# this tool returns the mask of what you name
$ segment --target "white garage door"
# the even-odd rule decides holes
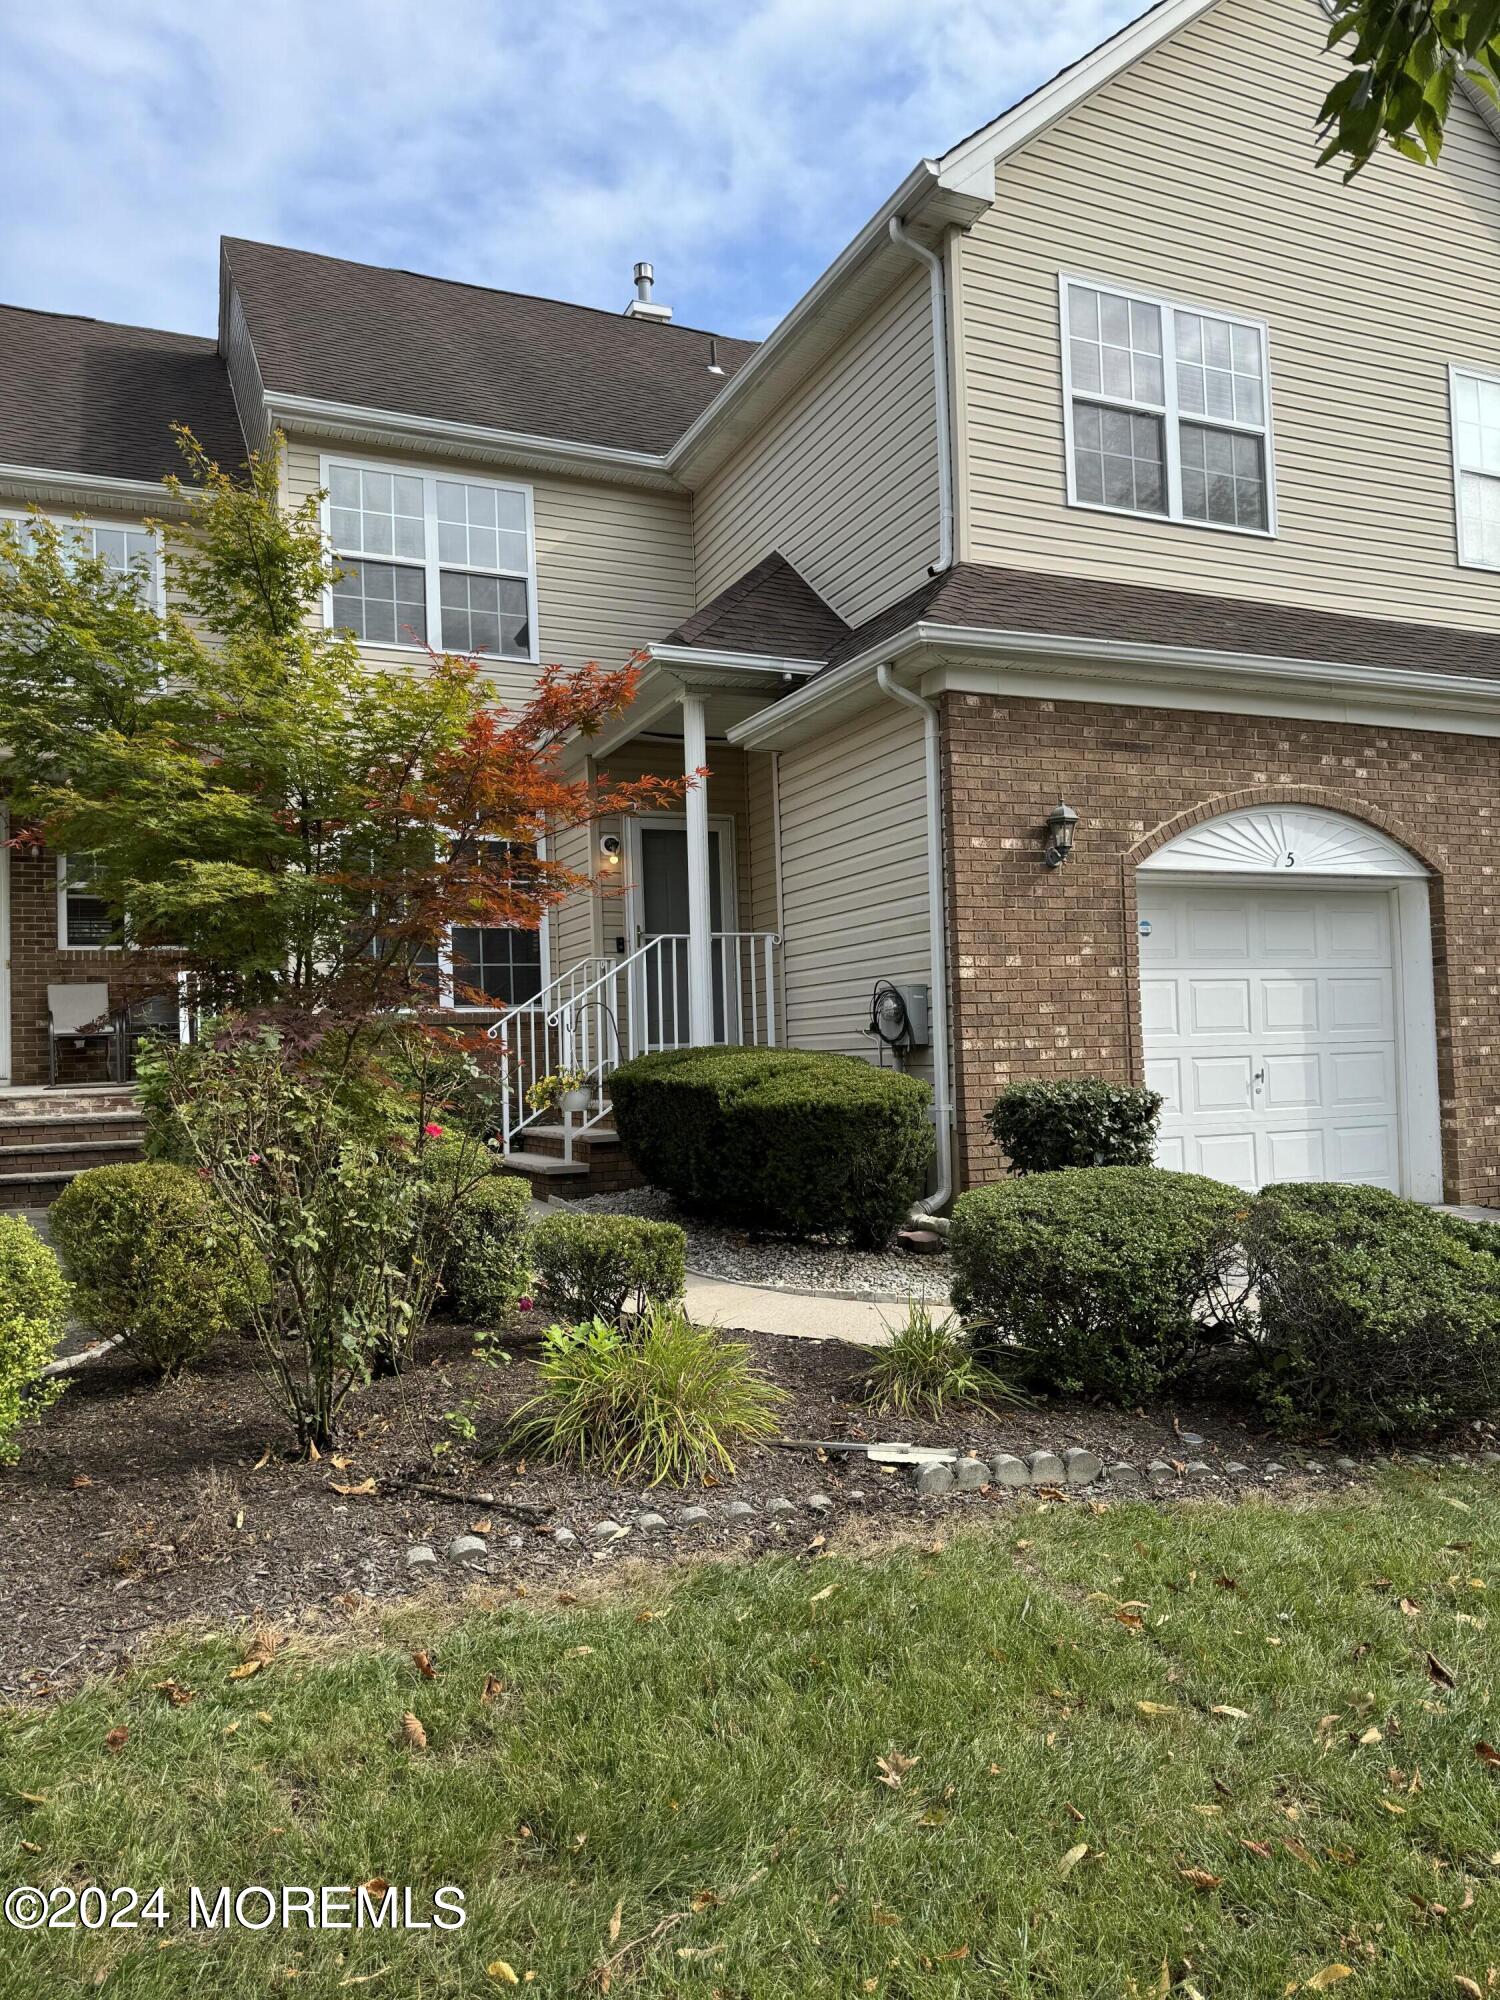
[[[1141,990],[1146,1080],[1164,1099],[1157,1162],[1251,1188],[1278,1181],[1320,1179],[1401,1188],[1392,901],[1387,891],[1155,885],[1139,882]]]

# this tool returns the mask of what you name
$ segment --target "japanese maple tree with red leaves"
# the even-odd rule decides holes
[[[325,626],[322,598],[340,571],[327,550],[317,494],[289,507],[280,500],[280,440],[232,478],[180,432],[188,479],[165,481],[174,517],[163,526],[166,607],[82,551],[76,535],[36,517],[21,530],[0,526],[0,734],[11,749],[7,773],[12,835],[67,854],[114,916],[141,987],[185,967],[210,1009],[354,1017],[431,998],[435,952],[452,926],[530,926],[584,879],[538,847],[590,819],[676,802],[684,782],[650,778],[603,786],[566,775],[561,749],[571,735],[591,736],[634,698],[640,664],[544,669],[526,701],[506,707],[480,661],[434,654],[399,669],[367,663],[349,633]]]

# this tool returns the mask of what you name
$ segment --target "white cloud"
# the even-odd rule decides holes
[[[648,255],[679,318],[736,332],[763,333],[920,156],[944,148],[1100,39],[1133,10],[1118,0],[1018,0],[1004,11],[967,0],[755,0],[734,9],[692,4],[454,0],[270,0],[185,10],[172,0],[76,0],[60,7],[9,10],[0,27],[0,182],[12,195],[0,212],[0,299],[207,332],[214,326],[217,235],[241,234],[614,308],[625,303],[632,260]]]

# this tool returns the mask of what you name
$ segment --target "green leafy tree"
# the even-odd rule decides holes
[[[1424,165],[1438,159],[1456,85],[1463,79],[1495,103],[1500,103],[1500,0],[1335,0],[1329,47],[1353,41],[1347,54],[1351,69],[1329,92],[1319,113],[1327,142],[1319,164],[1343,156],[1348,180],[1384,146]]]
[[[640,668],[543,669],[529,701],[502,709],[475,659],[434,655],[409,670],[371,669],[348,633],[324,626],[322,594],[339,573],[326,548],[316,494],[292,507],[280,499],[280,443],[231,478],[180,431],[189,480],[164,482],[185,517],[164,527],[167,607],[147,603],[136,582],[79,553],[77,534],[41,518],[0,531],[0,738],[9,748],[6,786],[14,832],[88,859],[89,882],[134,946],[159,948],[132,963],[190,969],[209,1007],[367,1010],[409,1001],[431,983],[433,951],[450,926],[531,925],[582,877],[536,853],[538,837],[598,816],[674,799],[682,785],[651,778],[604,790],[564,776],[559,749],[571,732],[593,733],[633,698]]]

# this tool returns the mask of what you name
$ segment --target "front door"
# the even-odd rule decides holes
[[[637,827],[637,947],[659,937],[665,941],[644,963],[640,1000],[650,1049],[682,1047],[691,1041],[688,996],[688,957],[689,903],[686,829],[680,824],[642,820]],[[719,826],[709,829],[711,929],[718,935],[724,928],[724,862],[728,842]],[[713,957],[714,1040],[723,1042],[725,1002],[722,953],[715,949]]]

